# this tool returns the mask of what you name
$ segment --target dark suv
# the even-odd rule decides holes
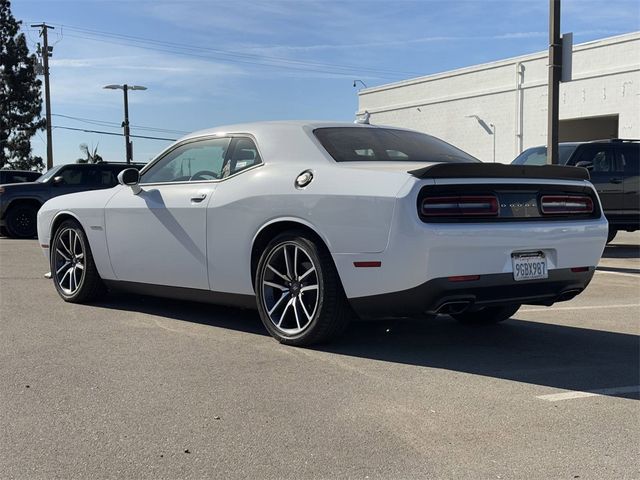
[[[609,222],[609,241],[613,240],[618,230],[634,231],[640,229],[640,140],[631,140],[614,139],[581,143],[559,143],[559,155],[561,164],[583,167],[589,170],[592,182],[598,191],[606,216]],[[512,163],[524,165],[545,165],[547,160],[546,146],[529,148],[521,153]]]
[[[117,176],[119,172],[127,168],[142,168],[145,164],[107,163],[97,163],[95,164],[72,164],[55,166],[34,182],[17,183],[0,185],[0,229],[2,233],[14,238],[32,238],[37,234],[36,217],[39,208],[48,200],[56,196],[88,190],[102,189],[114,187],[117,183]]]

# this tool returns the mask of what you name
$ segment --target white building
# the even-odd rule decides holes
[[[525,148],[546,144],[547,120],[547,83],[548,79],[547,52],[538,53],[364,89],[359,92],[359,114],[369,111],[371,123],[411,128],[437,136],[459,147],[484,161],[492,162],[495,139],[495,160],[507,164]],[[640,31],[573,46],[573,80],[560,85],[560,141],[582,141],[609,138],[640,138]]]

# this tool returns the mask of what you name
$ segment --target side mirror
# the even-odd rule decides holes
[[[141,187],[139,185],[140,177],[140,173],[137,169],[133,168],[129,168],[121,171],[117,176],[118,182],[122,185],[128,186],[132,188],[133,193],[137,195],[141,191]]]
[[[64,183],[64,177],[60,176],[55,176],[52,180],[52,185],[56,185],[54,186],[60,185]]]
[[[586,168],[588,170],[592,170],[593,168],[593,163],[589,161],[578,161],[575,166],[578,167]]]

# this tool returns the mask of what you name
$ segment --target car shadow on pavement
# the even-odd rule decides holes
[[[163,298],[111,292],[99,302],[94,303],[96,307],[132,312],[138,312],[176,320],[222,328],[231,329],[247,333],[268,336],[256,311],[222,306],[213,304],[176,300]]]
[[[640,382],[640,337],[635,335],[520,320],[515,318],[494,326],[464,326],[445,315],[432,319],[418,319],[368,323],[354,322],[343,337],[320,350],[339,354],[405,364],[457,371],[490,377],[569,390],[589,391],[615,387],[637,386]],[[640,399],[637,393],[612,395],[627,398]]]
[[[478,327],[463,326],[446,315],[431,319],[413,319],[365,322],[353,321],[342,336],[331,343],[313,348],[319,351],[368,359],[463,372],[478,375],[569,390],[588,391],[607,388],[638,385],[640,381],[640,337],[635,335],[521,320],[515,318],[498,325]],[[237,309],[208,304],[112,293],[97,305],[103,308],[139,312],[163,317],[263,336],[267,334],[256,311]],[[637,394],[611,394],[619,397],[639,399]]]
[[[632,259],[640,258],[640,245],[636,244],[608,244],[605,249],[602,256],[604,258]]]

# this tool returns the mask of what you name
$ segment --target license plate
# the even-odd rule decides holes
[[[512,255],[513,275],[515,281],[531,280],[538,279],[544,279],[548,278],[547,261],[545,255],[541,252],[536,253]]]

